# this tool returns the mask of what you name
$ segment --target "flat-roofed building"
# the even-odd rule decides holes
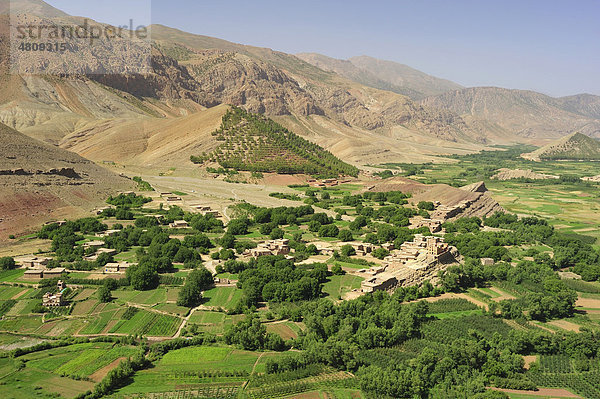
[[[59,267],[58,268],[48,269],[43,270],[43,278],[48,278],[61,277],[64,272],[65,274],[65,268]]]
[[[96,255],[101,255],[99,254],[105,253],[109,255],[114,255],[118,252],[117,251],[116,249],[108,248],[100,248],[96,251]]]
[[[25,280],[26,279],[41,279],[43,276],[43,269],[29,269],[25,271],[23,276]]]
[[[92,240],[94,241],[85,242],[83,245],[84,248],[100,248],[105,245],[105,242],[100,240]]]
[[[48,307],[52,307],[65,305],[64,304],[63,292],[55,293],[50,293],[48,292],[43,295],[42,301],[42,305]]]
[[[28,256],[24,257],[18,258],[17,257],[16,262],[23,267],[28,268],[32,268],[41,269],[46,268],[51,258],[47,257]]]
[[[187,222],[184,220],[178,220],[169,224],[169,227],[172,228],[188,228],[189,226],[188,222]]]

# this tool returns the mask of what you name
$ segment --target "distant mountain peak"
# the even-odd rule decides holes
[[[322,69],[335,72],[342,76],[364,85],[405,95],[414,100],[419,100],[425,97],[439,94],[453,90],[464,88],[456,83],[429,75],[406,65],[391,61],[377,59],[369,56],[359,56],[344,60],[337,59],[316,53],[301,53],[296,55],[303,60]]]

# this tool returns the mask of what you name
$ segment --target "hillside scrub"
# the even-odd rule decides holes
[[[270,119],[258,114],[252,114],[238,107],[232,107],[222,118],[221,127],[211,134],[221,142],[213,152],[190,158],[192,162],[201,164],[208,161],[219,163],[223,168],[255,172],[272,172],[286,174],[297,174],[301,173],[323,177],[336,177],[340,175],[358,176],[358,169],[340,160],[332,154],[319,146],[302,138]]]

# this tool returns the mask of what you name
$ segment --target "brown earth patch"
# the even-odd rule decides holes
[[[28,292],[29,289],[23,289],[22,291],[14,295],[11,299],[15,300],[22,296],[27,292]]]
[[[482,307],[486,310],[489,310],[488,304],[473,298],[465,294],[461,293],[445,293],[435,297],[431,297],[420,299],[416,301],[410,301],[413,302],[417,302],[423,300],[430,302],[436,302],[443,299],[447,299],[460,298],[465,299],[478,306]]]
[[[101,368],[89,376],[90,379],[96,382],[100,382],[111,370],[118,366],[119,363],[123,360],[128,359],[125,357],[120,357],[107,365]]]
[[[287,175],[268,173],[263,173],[263,183],[269,185],[277,185],[286,186],[292,184],[306,184],[307,175]]]
[[[82,301],[87,299],[97,290],[89,288],[85,288],[80,292],[73,298],[73,301]]]
[[[267,331],[277,334],[284,340],[293,339],[297,338],[297,335],[290,327],[283,323],[272,323],[266,325]]]
[[[292,396],[289,397],[289,399],[321,399],[321,396],[319,391],[314,391],[310,392],[307,392]]]
[[[108,333],[119,321],[120,320],[110,320],[107,324],[105,328],[103,329],[102,334]]]
[[[493,387],[488,389],[490,389],[512,394],[537,396],[557,398],[581,398],[581,397],[565,389],[551,388],[540,388],[536,391],[516,390],[512,389],[508,389],[498,388]]]
[[[554,320],[547,323],[549,324],[561,328],[568,331],[579,332],[580,332],[580,326],[574,323],[566,321],[567,320]]]
[[[510,294],[503,291],[496,287],[490,287],[489,289],[499,294],[499,296],[492,299],[493,301],[498,302],[504,300],[511,300],[516,299],[516,297]]]
[[[535,355],[526,355],[528,356],[523,356],[524,362],[524,368],[528,371],[531,365],[531,364],[537,361],[537,356]]]
[[[586,298],[579,297],[577,300],[575,305],[578,307],[591,308],[596,309],[600,309],[600,299]]]

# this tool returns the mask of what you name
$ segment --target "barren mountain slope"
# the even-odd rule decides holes
[[[145,118],[137,120],[117,119],[107,120],[90,123],[63,138],[60,144],[63,148],[73,151],[89,159],[96,161],[112,161],[124,164],[144,166],[155,165],[174,167],[186,166],[191,167],[190,156],[214,149],[217,143],[210,133],[217,129],[221,123],[221,118],[227,109],[227,105],[221,105],[183,117],[175,118]]]
[[[452,111],[464,117],[470,116],[475,120],[484,120],[495,124],[508,132],[527,138],[543,139],[556,138],[578,131],[590,136],[600,136],[600,120],[571,112],[562,108],[563,104],[559,100],[536,92],[520,90],[513,90],[494,87],[476,87],[445,93],[438,96],[426,98],[420,103],[427,106]]]
[[[86,215],[95,206],[102,204],[108,195],[133,188],[132,182],[128,179],[117,175],[87,160],[76,154],[31,138],[0,123],[0,239],[5,239],[8,234],[17,234],[29,230],[43,222],[54,219]]]
[[[424,108],[404,96],[362,85],[331,72],[324,71],[294,56],[268,49],[236,44],[199,35],[195,35],[159,25],[151,25],[152,39],[165,54],[178,54],[181,65],[186,67],[199,83],[202,90],[214,95],[220,100],[244,107],[251,111],[265,112],[268,116],[285,115],[323,115],[354,127],[372,130],[377,128],[401,125],[423,134],[452,141],[481,141],[479,133],[474,131],[458,117],[450,112]]]
[[[588,94],[580,94],[576,95],[557,98],[558,103],[560,104],[561,108],[571,112],[579,114],[593,118],[600,119],[600,96]]]
[[[367,56],[353,57],[348,60],[341,60],[314,53],[302,53],[296,55],[305,61],[322,69],[335,72],[342,76],[367,86],[391,91],[408,96],[414,100],[419,100],[427,96],[437,95],[448,91],[461,89],[463,87],[455,83],[429,75],[402,64],[390,61],[381,60]]]

